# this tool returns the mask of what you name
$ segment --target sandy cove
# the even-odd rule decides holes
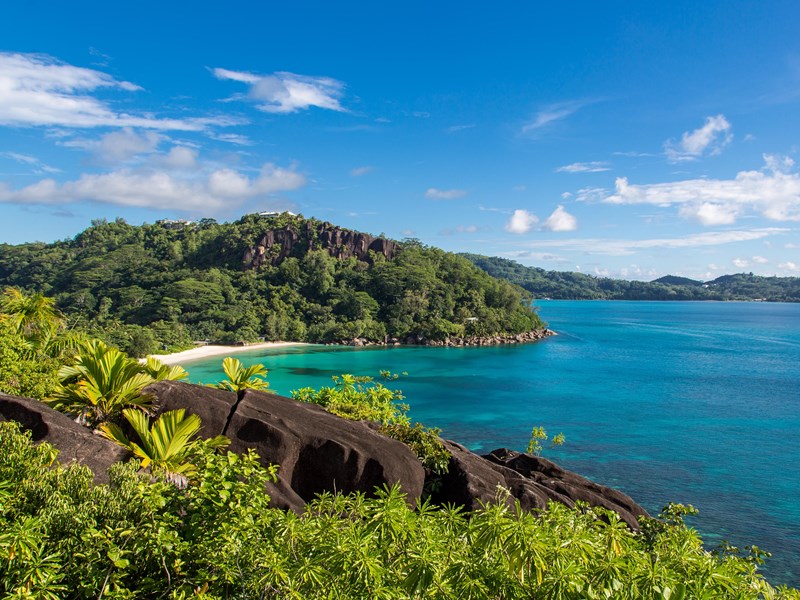
[[[280,342],[269,342],[237,346],[210,345],[202,346],[175,353],[163,355],[154,354],[153,357],[168,365],[182,364],[184,362],[217,356],[226,356],[237,353],[249,351],[282,347],[307,345],[309,344],[298,342]]]

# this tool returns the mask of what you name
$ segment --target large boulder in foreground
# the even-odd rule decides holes
[[[171,381],[162,381],[149,386],[145,391],[155,397],[154,405],[156,413],[183,408],[202,417],[203,427],[199,435],[207,438],[222,434],[231,439],[230,451],[242,453],[249,449],[256,451],[264,465],[277,464],[279,482],[267,489],[273,506],[302,512],[304,504],[323,492],[363,492],[371,496],[377,486],[399,484],[413,507],[421,495],[425,474],[420,462],[407,446],[374,431],[367,423],[348,420],[331,414],[320,407],[269,393],[246,390],[239,395],[211,388]]]
[[[252,447],[265,461],[280,465],[279,478],[304,501],[309,501],[321,492],[363,492],[372,496],[376,487],[400,483],[410,505],[414,506],[421,494],[425,475],[424,470],[417,458],[406,445],[376,432],[365,423],[339,418],[318,406],[263,392],[246,390],[232,415],[225,433],[231,440],[231,451],[243,452]]]
[[[46,441],[59,450],[58,461],[65,465],[75,462],[88,466],[93,473],[96,483],[108,483],[107,469],[114,463],[125,459],[130,455],[128,451],[114,443],[95,434],[89,429],[75,422],[66,415],[51,408],[39,401],[0,393],[0,421],[15,421],[21,424],[23,429],[31,431],[33,442]]]
[[[646,511],[629,497],[621,492],[595,483],[577,474],[562,468],[548,460],[504,449],[496,450],[487,455],[480,456],[453,442],[447,440],[445,444],[451,455],[448,473],[443,476],[438,490],[432,498],[435,503],[453,503],[471,511],[478,509],[481,505],[503,500],[511,508],[518,499],[522,510],[545,509],[549,501],[556,501],[571,507],[578,501],[586,502],[592,506],[600,506],[616,512],[631,528],[638,528],[637,516],[647,515]]]

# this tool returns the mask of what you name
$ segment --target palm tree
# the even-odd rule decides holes
[[[261,364],[252,365],[246,369],[238,359],[228,357],[223,360],[223,369],[228,378],[216,384],[212,384],[213,387],[238,393],[246,389],[265,390],[269,387],[269,383],[264,379],[269,371]]]
[[[164,471],[168,480],[180,486],[184,486],[188,478],[196,473],[196,466],[190,461],[203,448],[220,448],[228,445],[230,441],[226,436],[217,436],[207,440],[191,439],[200,429],[202,420],[196,415],[185,416],[185,410],[181,409],[165,412],[151,424],[147,415],[137,409],[123,409],[122,414],[139,437],[140,443],[130,441],[117,424],[103,423],[99,428],[101,435],[129,449],[136,457],[142,459],[141,468]]]
[[[138,362],[117,349],[106,345],[98,340],[91,340],[84,343],[74,365],[62,367],[59,371],[60,387],[48,402],[52,407],[76,416],[80,422],[93,426],[116,417],[123,408],[133,406],[146,411],[152,401],[152,397],[143,393],[143,389],[155,380],[146,373]]]
[[[151,356],[148,356],[145,363],[142,368],[148,374],[156,381],[169,380],[182,380],[188,377],[188,373],[179,365],[170,366]]]
[[[59,329],[64,327],[64,318],[55,306],[55,300],[40,293],[33,293],[29,294],[17,288],[7,287],[0,295],[0,310],[3,314],[0,319],[11,322],[15,333],[28,336],[34,335],[42,329],[49,329],[55,325]]]

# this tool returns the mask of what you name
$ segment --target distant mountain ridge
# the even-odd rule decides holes
[[[492,276],[504,279],[523,288],[538,298],[569,299],[669,300],[763,301],[776,302],[800,302],[800,277],[768,277],[744,273],[725,275],[706,282],[670,275],[659,278],[651,282],[631,281],[592,276],[574,272],[547,271],[537,267],[528,267],[509,259],[465,253],[461,254]]]

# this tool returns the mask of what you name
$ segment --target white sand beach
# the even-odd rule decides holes
[[[151,355],[167,365],[174,365],[189,361],[216,356],[226,356],[241,352],[279,347],[308,345],[300,342],[286,342],[278,341],[252,344],[240,346],[206,345],[175,353],[163,355]]]

